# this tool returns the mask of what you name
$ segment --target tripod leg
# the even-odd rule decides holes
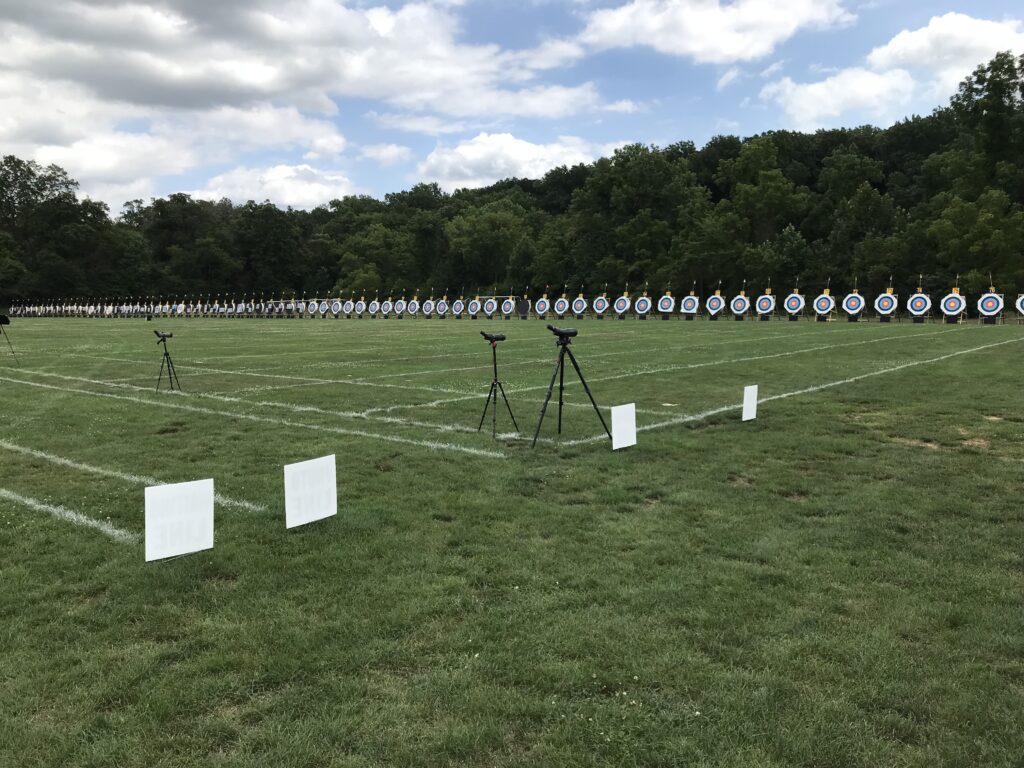
[[[611,433],[590,390],[578,364],[571,350],[568,350],[569,357],[590,400],[604,428],[610,439],[612,439]]]
[[[561,368],[563,367],[563,362],[565,347],[560,347],[559,355],[556,361],[556,365],[541,409],[540,416],[531,447],[535,447],[537,442],[548,404],[551,398],[555,381]]]
[[[174,381],[177,385],[177,389],[180,391],[181,389],[180,382],[177,377],[176,370],[173,365],[173,362],[170,356],[168,354],[168,362],[169,380],[172,374],[173,375]]]
[[[158,380],[156,386],[156,391],[159,392],[160,386],[162,380],[164,368],[166,361],[166,355],[162,359],[161,364],[160,371],[158,375]]]
[[[564,397],[564,361],[560,371],[558,414],[558,434],[560,435],[562,431],[562,417]]]
[[[482,430],[482,425],[486,416],[487,411],[491,403],[491,399],[494,394],[495,383],[492,380],[492,382],[478,427],[478,432]]]
[[[517,433],[520,431],[517,423],[513,414],[507,397],[505,393],[502,385],[499,380],[498,386],[507,408]]]
[[[0,326],[0,333],[2,333],[10,349],[11,353],[17,363],[17,357],[16,355],[8,334],[4,331],[2,326]]]

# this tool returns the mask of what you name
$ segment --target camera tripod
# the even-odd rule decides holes
[[[564,396],[564,374],[565,370],[564,357],[568,356],[592,404],[605,431],[611,440],[611,434],[585,379],[574,355],[570,348],[571,338],[577,336],[578,330],[569,328],[562,329],[550,325],[546,327],[553,332],[557,338],[556,343],[559,349],[553,374],[540,413],[540,417],[531,447],[535,447],[537,442],[549,402],[552,396],[555,380],[559,378],[559,389],[558,434],[562,432],[562,415]]]
[[[481,335],[489,342],[492,349],[493,371],[494,375],[478,428],[480,432],[487,413],[493,402],[492,419],[492,437],[496,437],[497,397],[499,390],[518,434],[519,429],[502,385],[498,378],[496,355],[497,343],[506,339],[505,335],[492,335],[481,331]]]
[[[6,316],[0,315],[0,335],[2,335],[6,341],[14,358],[15,362],[18,362],[16,354],[8,334],[4,328],[5,325],[9,324],[9,320]]]
[[[160,371],[155,391],[159,391],[165,368],[166,367],[168,381],[170,390],[174,391],[176,383],[179,391],[181,390],[180,383],[178,379],[174,365],[166,345],[166,337],[160,337],[157,343],[163,345],[163,354]]]

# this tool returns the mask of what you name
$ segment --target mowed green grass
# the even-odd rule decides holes
[[[541,444],[475,432],[490,379],[490,349],[478,334],[482,328],[510,335],[498,350],[501,374],[521,429],[532,434],[554,361],[554,340],[539,321],[20,320],[8,328],[19,362],[1,347],[0,517],[0,764],[15,766],[1019,766],[1024,750],[1024,326],[582,320],[574,349],[601,407],[635,401],[641,430],[637,447],[612,453],[599,424],[570,370],[562,440],[556,443],[557,408],[550,409]],[[163,562],[145,564],[141,540],[128,544],[11,500],[15,494],[142,534],[145,478],[171,482],[211,477],[235,506],[218,505],[215,550]],[[332,453],[338,457],[339,515],[301,529],[284,529],[282,464]],[[160,357],[152,329],[167,330],[185,394],[153,393]],[[879,375],[762,403],[757,421],[740,423],[742,386],[757,383],[764,399],[875,373]],[[511,432],[507,412],[498,412],[498,431]]]

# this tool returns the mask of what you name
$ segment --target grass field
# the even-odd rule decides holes
[[[25,320],[8,327],[19,362],[0,346],[0,766],[1021,766],[1024,753],[1024,326],[582,321],[574,348],[599,404],[637,403],[638,446],[614,453],[574,376],[567,376],[564,435],[556,442],[557,409],[550,410],[539,447],[512,436],[507,413],[498,412],[499,440],[475,431],[490,380],[490,351],[478,330],[505,332],[498,361],[519,426],[532,435],[554,360],[554,341],[541,322],[404,321]],[[218,493],[216,548],[197,555],[146,565],[141,538],[144,485],[214,477]],[[336,453],[340,515],[301,529],[284,530],[282,464]],[[185,394],[152,391],[161,359],[152,329],[167,330]],[[757,422],[740,423],[742,387],[757,383],[762,401]]]

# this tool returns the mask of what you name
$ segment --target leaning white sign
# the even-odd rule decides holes
[[[190,482],[149,487],[145,488],[145,561],[150,561],[192,553],[213,548],[214,542],[214,480],[208,479]]]
[[[758,385],[746,386],[744,390],[742,418],[744,422],[756,419],[757,414],[758,396]]]
[[[619,449],[636,445],[636,427],[635,402],[626,405],[616,406],[611,409],[613,450]]]
[[[285,508],[286,528],[295,527],[336,515],[337,511],[336,462],[334,455],[324,457],[284,466],[285,492]]]

